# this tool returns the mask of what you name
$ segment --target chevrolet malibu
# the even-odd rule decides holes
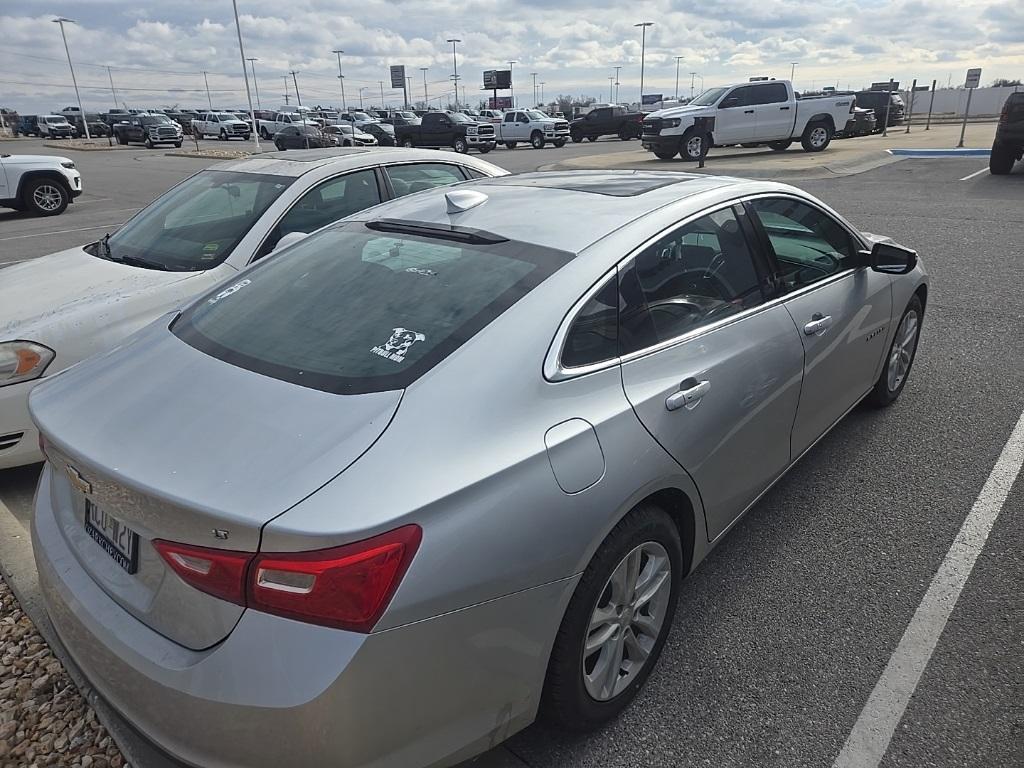
[[[406,768],[449,765],[485,750],[541,716],[564,728],[598,728],[626,707],[654,669],[673,619],[679,583],[774,482],[859,401],[891,405],[908,383],[927,299],[927,279],[914,251],[859,230],[807,193],[780,184],[671,173],[575,172],[485,178],[387,203],[310,235],[141,331],[112,352],[88,360],[36,387],[29,404],[48,457],[37,494],[33,533],[41,585],[56,630],[95,688],[155,742],[187,763],[218,768],[343,765]]]
[[[429,152],[354,148],[289,152],[221,163],[191,176],[142,209],[121,228],[95,242],[6,268],[0,281],[0,469],[41,461],[37,437],[27,412],[27,395],[43,376],[53,374],[93,354],[106,351],[158,317],[224,281],[296,237],[387,199],[438,186],[507,172],[480,159]]]

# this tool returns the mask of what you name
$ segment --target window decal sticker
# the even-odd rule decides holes
[[[425,340],[426,336],[421,333],[398,327],[393,329],[391,337],[384,345],[371,348],[372,353],[398,363],[403,362],[408,351],[414,343]]]

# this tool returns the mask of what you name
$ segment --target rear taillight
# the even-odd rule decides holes
[[[236,604],[245,606],[245,580],[248,567],[255,555],[250,553],[194,546],[153,539],[152,544],[176,574],[187,583],[199,590]]]
[[[259,554],[251,567],[247,600],[249,607],[298,620],[361,632],[369,632],[383,613],[417,550],[422,534],[419,526],[409,525],[372,538],[335,548],[297,553]]]
[[[422,531],[418,525],[409,525],[375,537],[343,546],[315,551],[261,554],[216,549],[154,540],[153,545],[176,574],[193,587],[216,597],[253,609],[301,621],[360,632],[369,632],[380,618],[409,566],[422,538]]]

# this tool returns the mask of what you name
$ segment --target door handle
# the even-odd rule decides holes
[[[810,322],[805,324],[803,330],[806,335],[823,335],[831,326],[833,321],[831,316],[824,316],[820,314],[815,314]]]
[[[744,114],[754,114],[754,110],[746,110],[745,109]]]
[[[790,107],[788,106],[783,106],[779,108],[781,109],[779,110],[785,111],[790,110]]]
[[[692,408],[696,406],[704,395],[710,391],[711,383],[707,380],[698,381],[691,376],[680,384],[680,390],[669,396],[666,400],[666,407],[670,412],[683,407]]]

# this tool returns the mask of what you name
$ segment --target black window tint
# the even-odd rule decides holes
[[[572,258],[571,254],[513,241],[480,245],[410,234],[375,231],[363,223],[351,222],[331,227],[264,261],[233,285],[218,287],[192,305],[175,324],[172,331],[190,345],[231,364],[292,383],[339,394],[352,394],[405,388],[467,341]]]
[[[255,257],[259,258],[271,252],[281,238],[291,232],[310,233],[326,225],[381,202],[374,171],[369,169],[354,172],[322,182],[305,193],[284,216],[271,232]]]
[[[844,258],[852,256],[856,247],[846,229],[829,215],[810,205],[791,198],[758,198],[750,203],[767,235],[778,262],[781,288],[787,292],[803,287],[844,269]]]
[[[566,337],[561,355],[561,364],[566,367],[577,367],[601,362],[617,357],[618,353],[617,329],[618,325],[618,287],[617,280],[613,278],[606,283],[584,306],[576,317]]]
[[[731,102],[731,107],[735,107],[748,106],[752,104],[755,96],[752,92],[754,88],[750,86],[737,87],[725,98]],[[737,101],[733,102],[734,98]]]
[[[786,87],[783,83],[773,83],[771,84],[758,86],[750,89],[753,93],[754,98],[751,103],[758,104],[767,104],[787,102],[789,97]]]
[[[640,349],[653,343],[668,340],[759,304],[763,298],[752,254],[734,212],[729,208],[705,216],[678,229],[638,254],[632,267],[623,278],[621,287],[620,334],[623,353]]]

